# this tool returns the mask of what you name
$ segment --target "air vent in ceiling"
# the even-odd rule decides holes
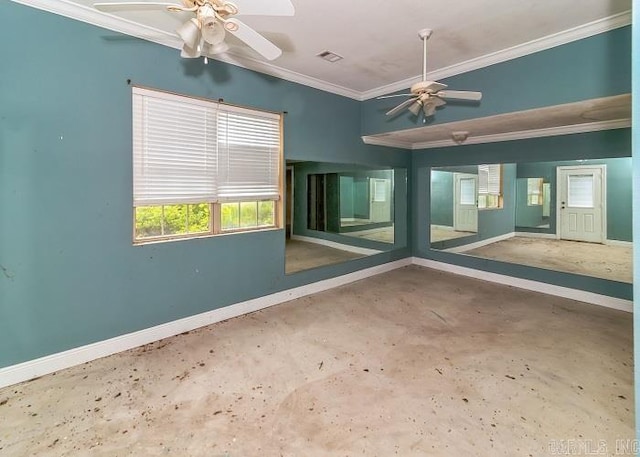
[[[334,63],[338,61],[343,59],[343,57],[330,51],[324,51],[320,53],[317,56],[332,63]]]

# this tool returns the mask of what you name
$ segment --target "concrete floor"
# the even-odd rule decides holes
[[[464,237],[471,236],[475,234],[475,232],[468,232],[456,231],[449,227],[430,225],[430,241],[435,242]]]
[[[386,227],[370,230],[372,229],[359,232],[344,232],[340,235],[350,236],[372,240],[387,243],[394,244],[394,225]]]
[[[632,314],[411,266],[294,301],[0,390],[0,454],[4,456],[201,456],[212,457],[281,456],[545,456],[564,442],[586,443],[604,441],[613,454],[616,440],[634,438],[632,371]]]
[[[631,246],[620,246],[562,240],[519,237],[515,237],[464,252],[465,254],[559,271],[574,273],[628,283],[633,281],[633,255]]]
[[[362,257],[365,255],[359,254],[313,243],[297,240],[287,239],[285,249],[285,272],[287,274],[327,265],[335,264]]]

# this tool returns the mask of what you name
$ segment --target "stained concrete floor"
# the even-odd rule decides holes
[[[621,246],[563,240],[520,237],[515,237],[464,252],[465,254],[559,271],[574,273],[628,283],[633,282],[633,255],[631,246]]]
[[[456,231],[451,228],[447,228],[440,226],[430,225],[430,241],[435,242],[475,235],[475,232],[468,232]]]
[[[632,316],[623,312],[412,266],[394,271],[165,340],[0,390],[0,454],[4,456],[157,456],[161,455],[217,457],[276,456],[543,456],[567,442],[584,443],[604,441],[613,454],[616,439],[633,439]]]
[[[365,255],[308,242],[288,239],[286,242],[285,253],[285,271],[287,274],[332,264],[341,263],[350,260],[366,256]]]
[[[359,232],[345,232],[341,235],[349,236],[387,243],[394,244],[394,225],[391,226],[377,229],[373,230],[367,230]]]

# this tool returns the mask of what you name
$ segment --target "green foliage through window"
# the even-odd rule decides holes
[[[201,203],[197,204],[184,204],[135,207],[136,238],[140,239],[167,236],[189,234],[207,233],[211,232],[211,224],[210,205],[206,203]]]
[[[213,234],[211,209],[220,207],[221,231],[229,231],[271,227],[275,226],[275,210],[276,206],[274,201],[252,201],[250,202],[238,202],[218,204],[201,203],[197,204],[184,204],[143,206],[135,208],[135,240],[176,237],[193,234]]]
[[[243,202],[223,203],[221,206],[221,227],[223,231],[240,229],[269,227],[275,225],[275,203],[272,201],[253,201],[251,202]]]

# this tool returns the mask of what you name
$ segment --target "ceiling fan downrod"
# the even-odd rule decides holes
[[[418,32],[419,37],[423,40],[423,65],[422,80],[423,82],[427,81],[427,42],[433,33],[432,29],[425,28]]]

